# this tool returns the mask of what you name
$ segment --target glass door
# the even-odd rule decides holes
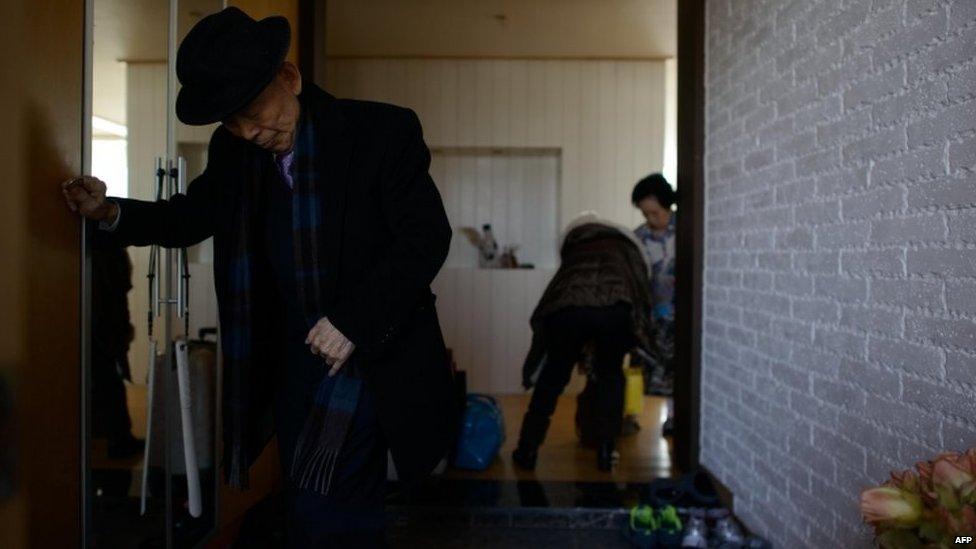
[[[172,292],[177,298],[175,313],[169,316],[176,361],[176,375],[171,377],[169,398],[180,401],[180,407],[170,407],[180,415],[173,426],[174,435],[169,437],[170,489],[173,496],[172,507],[173,546],[178,547],[195,547],[214,534],[217,524],[217,498],[220,482],[218,467],[219,433],[219,411],[218,324],[212,265],[212,238],[192,247],[175,251],[172,260]],[[174,190],[182,193],[206,167],[209,140],[217,125],[188,127],[175,117],[175,98],[180,86],[175,74],[176,47],[200,19],[223,8],[223,0],[178,0],[174,6],[173,35],[169,79],[173,101],[167,114],[171,123],[169,151],[175,171]]]
[[[83,289],[90,297],[90,309],[85,316],[92,349],[85,362],[86,470],[86,528],[88,545],[115,547],[195,547],[203,544],[216,530],[219,385],[216,336],[216,311],[208,242],[187,250],[167,250],[155,246],[119,248],[107,244],[94,227],[88,227],[84,253],[89,265]],[[107,183],[109,196],[154,201],[185,190],[206,164],[206,145],[213,128],[189,128],[176,121],[174,107],[178,84],[175,74],[176,45],[199,19],[224,7],[221,0],[87,0],[90,84],[85,108],[91,122],[89,172]]]
[[[86,368],[90,382],[86,413],[88,420],[86,517],[89,546],[167,547],[169,536],[165,462],[158,459],[159,440],[151,428],[159,423],[153,408],[166,409],[163,395],[155,395],[155,376],[166,363],[164,323],[160,321],[166,307],[160,302],[167,283],[159,269],[162,255],[157,248],[115,248],[99,239],[98,230],[92,230],[85,253],[92,267],[85,291],[91,294],[90,322],[91,352]],[[109,196],[155,201],[163,195],[166,180],[161,159],[167,155],[167,133],[169,41],[169,0],[89,0],[88,35],[91,41],[91,94],[88,105],[91,121],[90,174],[106,182]]]

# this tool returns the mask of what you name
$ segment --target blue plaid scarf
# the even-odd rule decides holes
[[[229,348],[225,353],[226,370],[235,373],[229,381],[232,398],[229,403],[231,436],[235,442],[230,449],[228,475],[232,484],[242,487],[247,486],[248,450],[242,442],[245,436],[243,422],[248,415],[245,387],[253,367],[252,330],[252,256],[249,244],[253,216],[249,205],[257,200],[257,190],[243,193],[239,214],[239,230],[235,260],[231,263],[230,300],[231,309],[225,329]],[[299,300],[303,306],[307,328],[311,329],[325,314],[325,301],[321,282],[324,272],[321,262],[323,183],[315,168],[316,143],[313,117],[305,115],[308,109],[303,105],[303,114],[295,144],[292,215],[295,273]],[[336,463],[358,403],[362,381],[355,368],[348,363],[336,378],[324,376],[317,389],[312,407],[296,446],[290,475],[297,487],[323,494],[329,494]],[[323,372],[330,368],[323,363]]]
[[[358,403],[362,382],[355,374],[355,369],[350,367],[334,379],[326,377],[320,382],[311,411],[296,445],[290,476],[299,488],[325,494],[329,493],[337,459]],[[322,197],[320,176],[315,170],[315,132],[311,117],[306,117],[297,137],[294,163],[295,169],[292,209],[295,270],[299,300],[303,303],[309,330],[325,315],[322,286],[319,282],[324,273],[320,264],[319,243],[321,228]]]

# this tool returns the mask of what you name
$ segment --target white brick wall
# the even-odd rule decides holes
[[[752,528],[784,547],[869,547],[870,536],[860,524],[856,501],[860,489],[884,479],[890,469],[904,468],[939,451],[976,445],[976,72],[976,0],[709,0],[707,20],[706,237],[702,394],[702,462],[735,492],[736,512]]]

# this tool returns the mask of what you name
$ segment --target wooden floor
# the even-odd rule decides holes
[[[576,436],[574,420],[576,402],[574,396],[561,396],[545,442],[540,448],[536,470],[530,473],[513,467],[510,454],[515,447],[523,416],[529,401],[529,395],[521,395],[504,395],[496,397],[503,412],[506,432],[506,439],[499,456],[490,468],[484,471],[449,470],[445,475],[450,478],[468,478],[494,480],[518,480],[598,482],[646,482],[659,477],[671,476],[670,443],[661,437],[661,426],[665,411],[665,399],[657,397],[645,397],[644,411],[639,420],[642,428],[637,434],[619,439],[618,448],[621,455],[619,462],[611,473],[599,471],[596,466],[596,455],[594,450],[581,447]]]
[[[595,450],[580,447],[575,431],[574,416],[576,403],[575,396],[561,396],[545,443],[540,447],[537,468],[533,473],[515,469],[511,461],[511,453],[517,442],[522,419],[529,401],[529,394],[497,396],[505,421],[506,439],[499,456],[490,468],[484,471],[467,471],[452,469],[445,473],[446,477],[497,480],[581,481],[646,482],[655,478],[671,475],[670,443],[661,437],[660,428],[665,410],[665,399],[658,397],[645,397],[644,409],[639,421],[642,428],[637,434],[619,439],[618,447],[621,457],[611,474],[597,470]],[[133,425],[132,434],[141,438],[145,437],[146,404],[146,386],[126,384],[129,410]],[[126,460],[109,460],[106,455],[103,440],[92,440],[92,465],[98,468],[139,470],[142,466],[142,456]]]

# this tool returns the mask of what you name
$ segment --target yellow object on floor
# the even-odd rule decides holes
[[[628,353],[624,358],[625,391],[624,410],[625,416],[638,416],[642,414],[644,405],[644,381],[642,371],[640,367],[630,367],[630,354]]]

